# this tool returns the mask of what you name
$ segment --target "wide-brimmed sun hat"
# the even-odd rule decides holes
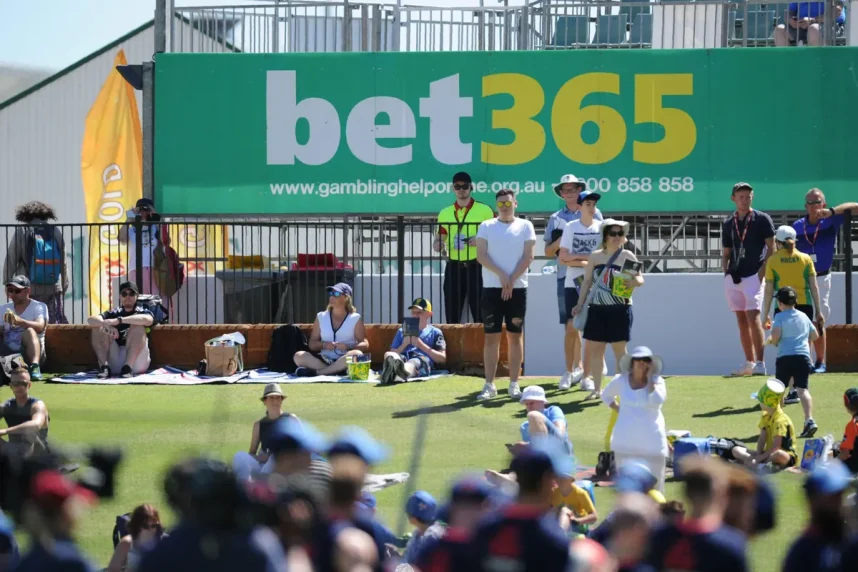
[[[651,375],[655,376],[660,375],[663,369],[663,361],[661,357],[653,353],[651,349],[645,346],[639,346],[634,348],[628,353],[621,357],[619,361],[619,368],[622,373],[629,373],[631,369],[632,360],[637,359],[644,359],[649,358],[652,363]]]

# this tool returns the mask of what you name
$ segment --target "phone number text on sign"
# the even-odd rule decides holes
[[[639,192],[646,193],[657,191],[665,193],[676,192],[694,192],[694,177],[662,177],[658,178],[644,177],[622,177],[615,180],[608,178],[586,178],[587,189],[601,193],[616,191],[622,193],[630,192],[635,193]]]

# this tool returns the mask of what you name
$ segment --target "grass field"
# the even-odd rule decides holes
[[[115,517],[142,502],[153,502],[162,509],[162,518],[169,523],[172,519],[163,497],[161,483],[164,469],[184,455],[206,453],[226,460],[249,445],[252,423],[265,412],[259,401],[262,385],[175,387],[104,387],[36,384],[32,393],[47,402],[51,416],[50,439],[55,442],[113,444],[122,446],[127,454],[120,473],[118,496],[91,509],[77,535],[82,545],[98,564],[105,565],[112,551],[111,534]],[[375,472],[407,471],[419,407],[425,404],[429,411],[426,446],[417,486],[442,497],[450,480],[464,469],[502,468],[507,460],[503,443],[516,440],[524,409],[505,395],[506,382],[501,382],[502,396],[484,405],[474,399],[483,382],[476,378],[455,377],[392,387],[320,384],[283,386],[288,396],[284,407],[328,432],[347,424],[361,425],[393,448],[392,458]],[[764,378],[671,377],[667,380],[668,396],[664,411],[668,429],[686,429],[698,436],[713,435],[755,440],[760,410],[748,396],[762,385]],[[549,400],[563,408],[581,465],[594,465],[603,442],[608,416],[608,408],[592,402],[582,403],[584,391],[556,392],[556,379],[525,379],[523,385],[541,383],[548,390]],[[778,570],[787,546],[805,524],[806,514],[799,475],[785,473],[774,477],[779,492],[778,529],[752,545],[754,571]],[[812,387],[820,436],[831,432],[838,440],[847,421],[841,397],[845,389],[858,384],[857,377],[831,374],[813,377]],[[404,486],[395,486],[378,493],[380,515],[392,527],[396,527]],[[597,508],[604,516],[612,507],[613,491],[597,487]],[[802,420],[800,404],[786,407],[799,432]],[[680,497],[680,484],[667,483],[667,499]]]

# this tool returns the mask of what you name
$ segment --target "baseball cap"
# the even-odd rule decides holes
[[[847,489],[850,485],[852,481],[852,474],[842,461],[834,459],[813,469],[806,479],[804,486],[805,490],[808,495],[828,495],[840,493]]]
[[[139,295],[139,289],[135,282],[129,281],[125,281],[127,282],[122,282],[119,286],[119,292],[126,290],[131,290]]]
[[[797,235],[795,230],[792,226],[782,225],[777,228],[775,236],[776,241],[781,242],[785,242],[788,240],[796,240]]]
[[[733,186],[731,195],[737,192],[742,190],[746,190],[753,191],[753,187],[749,183],[745,182],[738,182]]]
[[[75,483],[57,471],[47,470],[38,473],[31,484],[30,497],[39,505],[46,508],[60,508],[66,500],[76,497],[90,504],[96,501],[96,495],[91,491]]]
[[[532,439],[530,445],[518,451],[511,464],[510,469],[517,474],[525,473],[542,474],[549,471],[558,476],[574,476],[577,464],[574,456],[570,455],[561,440],[552,436],[539,436]]]
[[[579,180],[575,175],[571,174],[566,174],[561,177],[560,181],[554,185],[554,191],[557,196],[562,198],[561,192],[563,184],[577,184],[580,190],[586,189],[586,182],[583,180]]]
[[[782,303],[790,305],[795,305],[797,300],[797,295],[794,289],[790,286],[786,286],[779,289],[777,293],[777,300]]]
[[[432,307],[431,303],[427,300],[423,298],[416,298],[408,308],[408,309],[417,308],[424,311],[432,313]]]
[[[149,208],[154,210],[154,201],[149,198],[141,198],[136,201],[135,208]]]
[[[858,388],[851,388],[846,390],[843,397],[844,401],[844,405],[853,409],[858,408]]]
[[[520,401],[522,403],[529,400],[536,401],[547,402],[545,391],[541,386],[535,385],[531,385],[524,388]]]
[[[452,182],[463,182],[467,184],[472,184],[472,180],[470,175],[466,172],[457,172],[453,177]]]
[[[471,501],[479,503],[488,499],[492,492],[492,486],[480,475],[473,474],[460,477],[454,483],[450,491],[450,503]]]
[[[590,200],[597,201],[601,198],[601,194],[597,192],[593,191],[582,191],[579,195],[577,200],[577,204],[581,205],[585,200]]]
[[[315,453],[326,450],[327,442],[325,436],[309,423],[300,421],[293,417],[282,417],[273,424],[268,437],[269,446],[272,453],[293,450],[301,450]]]
[[[638,462],[628,462],[619,467],[618,476],[615,486],[616,492],[636,492],[645,494],[658,484],[658,480],[646,465]]]
[[[337,437],[328,449],[328,456],[332,457],[339,454],[350,454],[358,457],[364,461],[367,465],[375,465],[387,459],[389,455],[389,448],[375,440],[368,432],[361,428],[356,426],[349,426],[341,429]]]
[[[30,287],[30,280],[26,276],[22,275],[14,275],[10,280],[6,282],[5,286],[14,286],[21,289],[28,288]]]
[[[436,520],[437,508],[437,502],[431,494],[423,490],[415,492],[408,498],[405,509],[407,515],[420,521],[426,523],[433,522]]]
[[[346,283],[341,282],[327,288],[327,292],[338,292],[345,295],[353,296],[353,291],[351,286]]]

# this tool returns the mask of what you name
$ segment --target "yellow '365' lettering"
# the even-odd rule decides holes
[[[535,79],[522,74],[506,73],[489,75],[483,78],[483,97],[504,93],[511,95],[513,99],[513,105],[506,109],[492,111],[491,125],[493,129],[507,129],[513,132],[514,138],[512,143],[505,145],[481,142],[481,160],[485,163],[501,165],[515,165],[529,162],[538,157],[544,148],[546,136],[543,126],[533,119],[544,107],[544,93],[539,83]]]

